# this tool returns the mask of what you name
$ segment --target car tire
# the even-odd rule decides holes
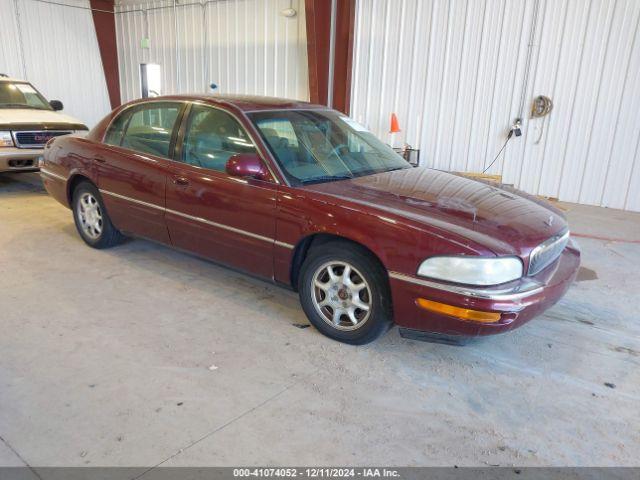
[[[301,268],[298,284],[298,289],[302,307],[311,323],[323,334],[338,341],[355,345],[367,344],[375,340],[387,331],[392,325],[392,306],[387,274],[384,268],[374,256],[362,247],[347,241],[332,241],[311,249]]]
[[[101,196],[97,188],[92,183],[84,181],[78,184],[73,193],[72,207],[75,224],[78,232],[87,245],[97,249],[103,249],[112,247],[122,242],[125,238],[113,225],[108,215]]]

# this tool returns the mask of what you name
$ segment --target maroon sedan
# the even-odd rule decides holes
[[[561,213],[549,205],[524,194],[427,168],[414,168],[355,121],[323,106],[269,98],[211,96],[173,96],[133,102],[116,109],[83,138],[60,137],[48,142],[40,169],[48,193],[72,210],[79,234],[91,248],[108,248],[120,242],[125,234],[145,238],[181,249],[296,289],[310,322],[325,335],[346,343],[361,344],[374,340],[395,322],[405,335],[450,341],[503,332],[523,324],[558,301],[570,286],[579,267],[580,252],[570,239],[567,224]]]

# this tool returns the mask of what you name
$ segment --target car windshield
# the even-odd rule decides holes
[[[0,109],[7,108],[26,108],[44,110],[50,110],[52,109],[45,99],[33,86],[28,83],[22,82],[0,82]]]
[[[253,112],[248,115],[256,126],[291,183],[299,185],[339,180],[412,167],[405,160],[354,120],[337,112],[328,110],[283,110],[276,111]]]

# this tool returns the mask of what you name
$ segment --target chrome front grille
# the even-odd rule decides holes
[[[556,260],[560,255],[566,246],[569,240],[570,232],[567,230],[559,234],[550,238],[535,248],[531,253],[529,262],[528,275],[535,275],[544,269]]]
[[[73,133],[72,131],[66,130],[51,130],[49,131],[17,131],[13,132],[14,142],[18,148],[43,148],[46,143],[52,138]]]

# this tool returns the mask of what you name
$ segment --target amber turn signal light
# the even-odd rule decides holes
[[[493,323],[499,321],[501,317],[501,313],[480,311],[463,308],[458,307],[425,299],[421,298],[416,299],[416,304],[423,309],[442,314],[474,322],[485,323]]]

